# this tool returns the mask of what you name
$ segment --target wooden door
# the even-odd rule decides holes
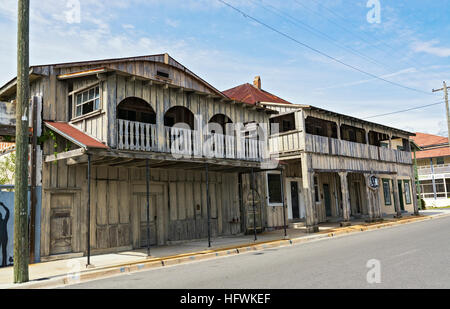
[[[403,191],[402,181],[400,180],[398,180],[398,189],[399,197],[400,207],[401,211],[404,211],[405,210],[404,206]]]
[[[70,253],[73,251],[72,244],[73,225],[72,222],[72,212],[74,196],[73,194],[52,194],[50,200],[50,255]]]
[[[140,247],[147,247],[148,231],[147,226],[149,226],[150,234],[150,245],[157,245],[157,241],[158,237],[157,232],[157,221],[158,217],[156,204],[157,196],[156,194],[150,194],[149,213],[149,224],[147,225],[147,196],[143,194],[139,194],[137,200],[138,200],[139,216],[140,221],[139,226],[139,239]]]
[[[292,217],[294,219],[299,219],[301,218],[300,209],[299,192],[298,189],[299,188],[298,183],[297,181],[291,181],[290,184],[291,199]]]

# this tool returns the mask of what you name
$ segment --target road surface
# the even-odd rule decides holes
[[[303,288],[450,288],[450,216],[439,219],[435,219],[378,230],[365,232],[292,246],[242,254],[216,259],[185,264],[113,277],[64,287],[75,288],[192,289],[229,288],[236,289],[271,288],[269,289]],[[371,283],[367,281],[368,273]]]

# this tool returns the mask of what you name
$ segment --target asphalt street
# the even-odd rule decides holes
[[[436,219],[323,240],[282,248],[270,249],[210,260],[196,262],[113,277],[64,287],[73,288],[194,289],[208,289],[213,288],[242,289],[267,288],[274,289],[299,288],[450,288],[450,217]]]

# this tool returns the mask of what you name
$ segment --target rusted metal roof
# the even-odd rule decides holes
[[[258,88],[248,83],[241,85],[222,92],[231,99],[243,102],[250,104],[255,104],[258,102],[267,102],[276,103],[293,104],[282,99],[277,96],[266,91]]]
[[[45,121],[45,124],[48,128],[79,146],[84,148],[109,149],[107,146],[93,138],[84,133],[71,125],[65,122],[53,122]]]

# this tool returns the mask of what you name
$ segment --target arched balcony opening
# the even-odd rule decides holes
[[[150,104],[144,100],[136,97],[128,97],[119,103],[117,108],[118,134],[118,145],[119,149],[140,150],[150,151],[156,148],[156,140],[157,136],[156,131],[156,114]]]
[[[224,157],[229,158],[235,158],[236,148],[236,134],[233,124],[232,120],[227,116],[223,114],[215,114],[210,120],[208,124],[208,128],[207,137],[211,140],[212,144],[211,149],[215,157],[222,158]]]
[[[195,118],[193,113],[188,108],[180,106],[176,106],[171,108],[165,113],[164,118],[165,145],[166,151],[173,153],[171,154],[183,155],[183,156],[201,153],[201,147],[200,140],[194,132],[195,126],[194,127]]]
[[[192,130],[194,130],[194,115],[188,108],[180,106],[176,106],[171,108],[165,113],[164,118],[164,124],[165,126],[170,128],[174,126],[176,124],[183,123],[187,124],[190,128]]]

